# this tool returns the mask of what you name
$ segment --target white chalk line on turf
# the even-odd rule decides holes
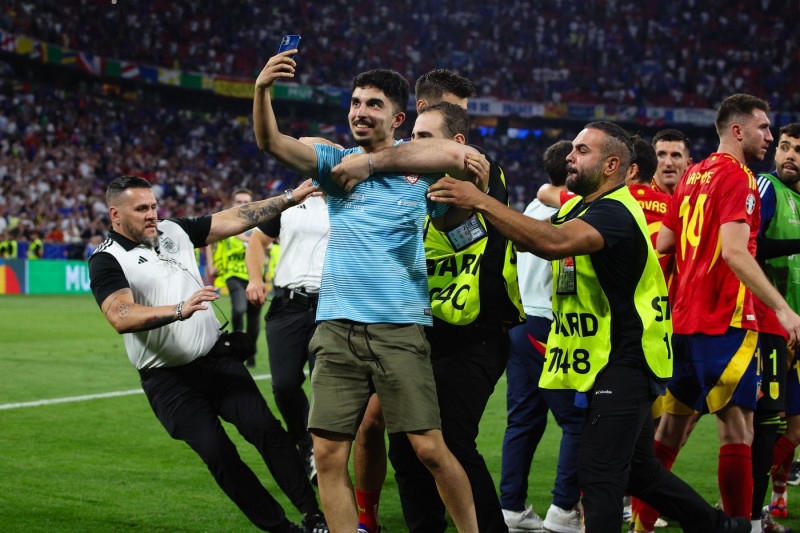
[[[132,389],[134,390],[120,391],[60,398],[39,400],[27,402],[0,404],[0,410],[7,410],[21,408],[42,406],[66,403],[86,401],[98,399],[117,397],[143,393],[143,389]],[[253,380],[260,380],[271,379],[271,374],[265,374],[263,375],[254,375]]]

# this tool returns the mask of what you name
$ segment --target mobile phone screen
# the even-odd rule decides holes
[[[299,48],[299,43],[301,38],[300,35],[284,35],[279,46],[278,53],[284,52],[285,51]]]

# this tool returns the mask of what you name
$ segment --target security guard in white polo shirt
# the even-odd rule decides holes
[[[305,379],[303,368],[308,361],[309,371],[313,370],[314,360],[309,353],[309,342],[316,328],[316,314],[322,271],[330,232],[327,199],[324,195],[307,199],[304,203],[289,209],[257,227],[253,233],[245,254],[249,281],[246,292],[250,304],[263,305],[266,298],[266,288],[261,274],[267,247],[276,239],[280,238],[281,256],[274,273],[274,294],[265,318],[270,368],[274,398],[289,432],[305,462],[307,472],[312,482],[317,482],[311,437],[307,429],[309,402],[302,386]]]
[[[328,531],[324,520],[291,439],[274,416],[242,361],[234,335],[221,334],[219,322],[207,302],[218,299],[215,287],[203,286],[193,249],[248,230],[303,200],[316,191],[309,181],[284,195],[197,218],[185,218],[157,221],[157,203],[148,181],[134,176],[123,176],[111,181],[106,193],[112,227],[108,239],[96,250],[89,262],[92,291],[107,320],[123,336],[130,361],[139,371],[143,388],[158,419],[172,437],[186,442],[204,461],[220,487],[258,528],[274,532]],[[258,449],[280,487],[299,511],[305,513],[302,528],[288,521],[283,510],[241,458],[220,423],[220,417],[236,426],[240,433]]]

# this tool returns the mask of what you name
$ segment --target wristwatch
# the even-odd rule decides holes
[[[288,202],[289,206],[293,206],[297,204],[296,203],[293,197],[292,189],[288,189],[284,191],[284,194]]]

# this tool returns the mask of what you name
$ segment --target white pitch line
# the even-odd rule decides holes
[[[143,389],[133,389],[135,390],[120,391],[62,398],[48,399],[17,403],[4,404],[0,405],[0,410],[7,410],[20,408],[33,407],[66,403],[85,401],[98,399],[124,396],[143,393]],[[253,380],[260,380],[271,379],[271,374],[265,374],[263,375],[253,376]]]
[[[6,404],[0,405],[0,410],[6,410],[19,408],[32,407],[65,403],[84,401],[105,398],[115,397],[143,393],[143,389],[134,389],[136,390],[121,391],[88,395],[60,398],[39,400],[26,402]]]

